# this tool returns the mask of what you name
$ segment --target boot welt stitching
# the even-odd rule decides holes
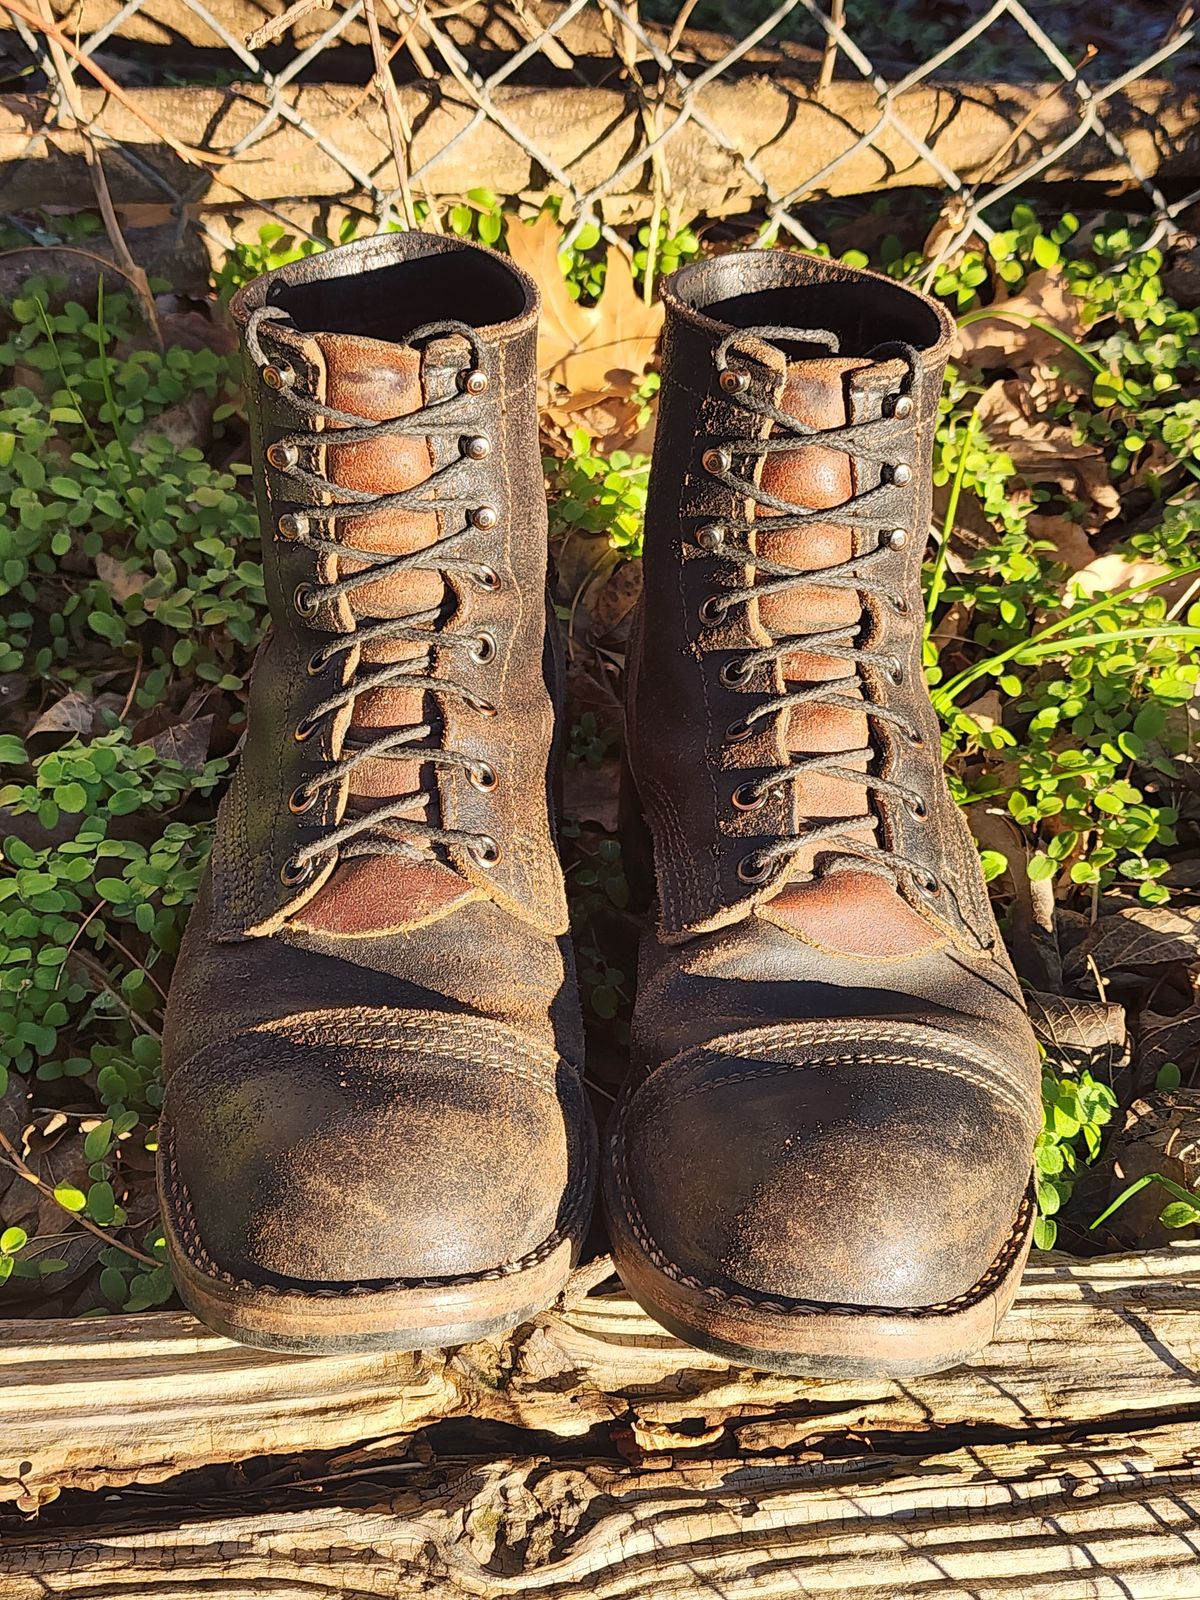
[[[179,1234],[188,1260],[204,1274],[233,1288],[282,1297],[344,1297],[406,1289],[447,1288],[500,1280],[530,1270],[549,1258],[565,1242],[576,1238],[589,1183],[582,1173],[572,1180],[564,1195],[568,1223],[555,1228],[537,1247],[518,1258],[480,1272],[438,1277],[357,1280],[333,1287],[324,1285],[302,1288],[239,1277],[221,1267],[203,1243],[188,1188],[176,1164],[172,1127],[164,1123],[166,1136],[163,1149],[172,1182],[165,1197],[174,1203]]]
[[[1023,1197],[1012,1228],[996,1257],[982,1277],[963,1294],[939,1304],[910,1307],[878,1306],[732,1293],[712,1282],[684,1273],[663,1253],[648,1230],[629,1186],[625,1147],[621,1143],[615,1165],[627,1222],[646,1256],[659,1271],[683,1287],[702,1292],[707,1298],[731,1306],[794,1317],[828,1314],[890,1318],[900,1317],[927,1318],[950,1315],[982,1302],[1009,1271],[1022,1246],[1033,1215],[1032,1180]]]

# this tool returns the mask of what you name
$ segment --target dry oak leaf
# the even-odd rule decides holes
[[[663,310],[660,302],[647,306],[635,287],[629,262],[613,249],[608,254],[604,290],[596,307],[583,307],[571,298],[557,258],[562,238],[559,223],[548,212],[532,223],[513,226],[509,229],[508,245],[511,256],[540,286],[543,300],[538,341],[538,369],[545,380],[594,405],[599,393],[629,392],[640,379],[652,357],[662,324]]]
[[[1149,560],[1129,560],[1119,553],[1097,555],[1087,534],[1078,522],[1059,514],[1030,517],[1027,528],[1032,538],[1053,546],[1053,559],[1067,567],[1079,592],[1089,598],[1114,592],[1167,576],[1170,569],[1161,563]]]
[[[1083,364],[1057,337],[1029,324],[1036,320],[1077,342],[1085,336],[1080,301],[1070,292],[1060,271],[1042,271],[1032,274],[1021,292],[986,308],[986,315],[968,314],[972,318],[958,329],[955,346],[955,358],[983,370],[1002,367],[1027,368],[1039,363],[1051,363],[1056,369]]]
[[[1120,496],[1111,481],[1110,469],[1099,445],[1075,442],[1071,429],[1032,413],[1026,386],[1018,378],[991,383],[977,405],[977,417],[991,445],[1008,454],[1021,478],[1029,484],[1052,482],[1092,502],[1101,522],[1115,516],[1120,508]]]

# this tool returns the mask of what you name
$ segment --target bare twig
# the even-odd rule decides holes
[[[53,36],[57,30],[49,0],[37,0],[43,28],[46,32],[49,52],[68,119],[80,136],[98,208],[117,262],[132,285],[141,305],[144,319],[160,349],[163,343],[153,295],[145,271],[134,262],[116,215],[101,158],[79,96],[73,69],[61,43]]]
[[[109,1246],[114,1246],[139,1262],[153,1268],[159,1268],[162,1263],[127,1244],[80,1213],[73,1211],[59,1200],[54,1189],[29,1167],[4,1132],[0,1129],[0,1144],[11,1158],[7,1161],[0,1161],[17,1175],[48,1197],[79,1225]]]
[[[376,82],[387,120],[405,224],[410,229],[417,225],[409,176],[409,153],[411,136],[390,67],[390,59],[385,53],[379,26],[375,0],[364,0],[364,10],[374,58]]]
[[[101,962],[83,951],[77,949],[73,958],[85,971],[110,997],[134,1027],[161,1042],[161,1033],[155,1028],[131,1006],[114,983]]]
[[[210,154],[178,141],[150,116],[146,114],[110,75],[68,38],[56,24],[44,20],[18,0],[0,0],[0,9],[8,12],[56,43],[83,68],[95,81],[132,115],[181,158],[211,174],[220,161]]]
[[[826,33],[824,50],[816,85],[817,96],[823,95],[829,88],[832,82],[838,47],[838,41],[833,33]],[[830,22],[839,29],[845,22],[845,0],[831,0],[830,11]]]
[[[297,0],[294,4],[286,8],[284,12],[264,23],[247,37],[246,42],[249,49],[256,50],[282,36],[298,21],[313,11],[333,9],[328,0]]]

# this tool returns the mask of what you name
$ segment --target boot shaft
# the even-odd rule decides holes
[[[546,515],[535,411],[537,288],[516,266],[489,251],[437,236],[394,233],[305,259],[262,277],[239,293],[231,307],[242,338],[266,585],[274,628],[252,682],[248,745],[222,817],[214,860],[215,926],[223,938],[271,931],[303,911],[307,927],[340,934],[398,931],[481,895],[550,930],[566,923],[560,876],[553,858],[545,783],[554,717],[545,668]]]
[[[952,324],[940,305],[887,279],[805,255],[768,250],[729,255],[684,269],[667,283],[662,389],[645,538],[645,624],[634,629],[626,730],[632,774],[653,839],[661,934],[670,941],[736,923],[767,901],[790,920],[800,887],[819,924],[855,905],[859,923],[895,917],[917,937],[928,937],[927,910],[981,947],[994,942],[994,926],[969,836],[941,774],[939,729],[923,681],[921,567],[930,515],[932,439]],[[838,873],[836,890],[820,881],[831,868]],[[823,935],[806,911],[805,935]]]

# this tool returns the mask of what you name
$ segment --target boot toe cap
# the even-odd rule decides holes
[[[210,1274],[312,1285],[372,1284],[468,1278],[507,1269],[581,1226],[590,1175],[590,1122],[578,1074],[554,1055],[494,1024],[475,1017],[389,1017],[377,1024],[334,1017],[263,1029],[190,1061],[170,1079],[164,1109],[163,1190],[192,1263]]]
[[[613,1152],[625,1209],[670,1274],[720,1292],[856,1307],[923,1309],[951,1304],[984,1285],[1015,1240],[1030,1177],[1033,1128],[1002,1076],[931,1030],[887,1024],[856,1041],[815,1037],[811,1030],[765,1029],[754,1039],[721,1042],[655,1072],[627,1104]]]

